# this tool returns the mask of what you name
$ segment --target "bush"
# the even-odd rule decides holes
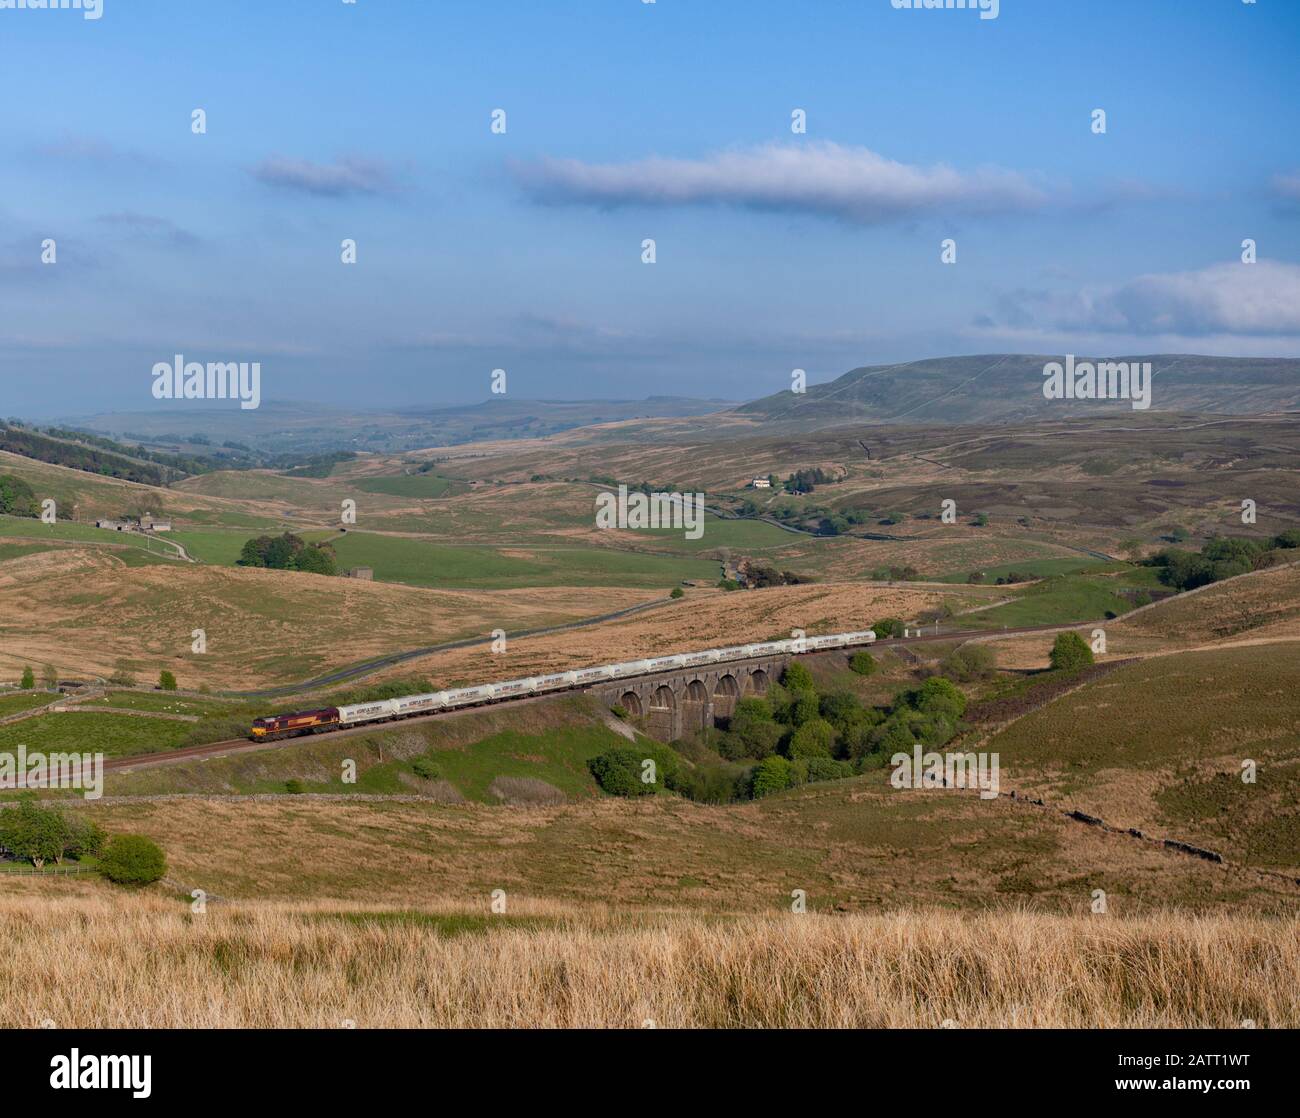
[[[915,708],[924,714],[945,716],[955,723],[964,713],[967,701],[963,693],[950,680],[940,677],[934,677],[925,681],[915,696]]]
[[[1063,632],[1056,637],[1050,656],[1052,670],[1069,671],[1093,664],[1095,660],[1090,647],[1077,632]]]
[[[424,780],[432,781],[438,779],[440,774],[437,764],[429,757],[417,757],[412,764],[412,769],[416,776]]]
[[[804,664],[794,661],[787,666],[781,678],[781,683],[790,690],[806,692],[814,690],[814,683],[810,672]]]
[[[849,664],[850,669],[861,676],[871,676],[877,669],[877,663],[874,657],[864,649],[854,653],[850,659]]]
[[[285,781],[285,792],[292,795],[299,795],[305,793],[305,788],[303,784],[300,780],[295,778]]]
[[[34,673],[31,667],[27,665],[24,669],[21,680],[21,688],[25,690],[31,690],[35,688],[35,678]]]
[[[821,757],[830,758],[835,736],[833,727],[822,718],[814,718],[799,727],[790,738],[785,752],[790,759]]]
[[[162,850],[151,840],[142,835],[116,835],[105,844],[99,864],[100,873],[117,884],[141,886],[156,882],[166,873],[166,862]]]
[[[782,757],[774,755],[763,760],[752,771],[750,783],[750,793],[753,798],[759,798],[788,788],[791,784],[792,774],[790,762]]]
[[[159,683],[159,689],[166,691],[176,691],[178,686],[175,676],[171,671],[165,670],[160,672]]]
[[[941,662],[940,670],[943,675],[960,682],[971,682],[988,678],[994,672],[996,664],[993,652],[984,645],[976,644],[969,644],[957,649]]]
[[[871,628],[876,633],[877,637],[884,638],[901,635],[903,627],[901,620],[893,618],[886,618],[874,624]]]
[[[788,711],[788,721],[797,728],[818,717],[820,712],[820,701],[815,691],[796,691]]]
[[[674,587],[670,594],[670,598],[675,599],[681,599],[684,595],[684,590],[680,587]]]
[[[651,794],[675,781],[679,767],[677,756],[667,748],[644,742],[635,746],[618,746],[590,759],[588,767],[598,784],[606,793],[624,796],[637,796]],[[653,761],[656,780],[652,782],[643,781],[644,763],[647,759]]]
[[[615,704],[609,708],[613,715],[621,720],[628,720],[629,713],[624,707],[619,704]]]
[[[815,782],[842,779],[853,775],[853,767],[848,761],[840,761],[822,757],[812,757],[807,760],[808,782]]]

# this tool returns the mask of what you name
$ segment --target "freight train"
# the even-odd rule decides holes
[[[812,652],[869,644],[877,638],[874,631],[863,631],[727,647],[576,670],[476,686],[341,706],[315,709],[254,719],[249,737],[255,741],[272,740],[406,718],[516,698],[588,687],[594,684],[653,673],[750,659],[770,655]]]

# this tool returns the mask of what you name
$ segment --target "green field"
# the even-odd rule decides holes
[[[1032,575],[1039,578],[1044,578],[1105,567],[1106,562],[1081,555],[1077,557],[1034,559],[980,568],[978,572],[984,574],[983,585],[995,584],[998,578],[1007,576],[1013,573]],[[932,581],[955,583],[966,583],[971,571],[952,572],[934,577]]]
[[[173,550],[164,546],[150,537],[135,533],[127,533],[97,528],[92,525],[62,521],[52,525],[45,524],[36,519],[0,516],[0,536],[25,537],[34,541],[44,540],[110,544],[158,553],[174,554]]]
[[[207,700],[175,695],[174,693],[124,690],[111,692],[78,705],[85,707],[105,706],[159,713],[202,716],[212,714],[224,714],[232,708],[230,703],[217,700]]]
[[[1046,578],[1019,591],[1014,587],[1007,587],[1009,592],[1018,594],[1015,600],[990,609],[963,615],[973,626],[995,628],[1006,626],[1010,628],[1079,622],[1117,617],[1135,608],[1133,603],[1120,595],[1119,591],[1151,589],[1156,584],[1153,570],[1120,564],[1112,564],[1094,569],[1117,570],[1115,575],[1079,572]]]
[[[672,587],[684,579],[717,580],[719,564],[705,560],[633,553],[603,548],[528,548],[531,558],[505,556],[490,547],[448,545],[414,538],[352,532],[340,538],[331,533],[315,532],[305,536],[311,540],[329,539],[335,548],[341,568],[372,567],[378,580],[432,588],[478,589],[501,589],[567,585],[588,586]]]
[[[190,732],[191,724],[176,721],[107,713],[50,713],[0,727],[0,752],[13,752],[21,744],[30,752],[101,752],[110,757],[125,756],[171,749],[184,744]]]
[[[55,701],[59,696],[50,692],[42,691],[27,691],[29,692],[7,693],[0,692],[0,717],[4,717],[43,706]]]
[[[360,491],[394,496],[420,498],[440,498],[467,488],[464,483],[430,473],[393,476],[368,477],[355,480],[352,485]]]
[[[172,532],[169,537],[184,546],[192,557],[204,563],[227,566],[235,565],[246,541],[264,533],[253,529],[233,530],[215,530],[193,529]]]

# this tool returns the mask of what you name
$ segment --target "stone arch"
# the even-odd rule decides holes
[[[619,704],[623,709],[627,711],[630,717],[639,718],[644,715],[643,705],[640,696],[634,691],[628,691],[623,694],[619,700]]]
[[[714,687],[713,698],[714,717],[730,718],[740,695],[740,686],[734,675],[727,673],[719,677]]]
[[[680,736],[678,718],[676,695],[668,685],[662,684],[654,689],[651,695],[649,710],[649,729],[651,734],[665,741],[675,740]]]
[[[682,700],[683,715],[682,720],[684,732],[697,731],[706,728],[711,722],[710,713],[709,690],[700,679],[692,679],[687,683]]]
[[[747,680],[747,693],[762,695],[766,693],[770,686],[771,681],[767,672],[761,668],[757,668],[750,673]]]

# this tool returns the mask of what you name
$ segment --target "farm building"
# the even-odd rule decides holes
[[[750,483],[750,487],[760,489],[771,488],[771,483],[768,477],[754,477]]]
[[[344,577],[368,581],[373,581],[374,577],[373,568],[367,567],[358,567],[344,572]]]

